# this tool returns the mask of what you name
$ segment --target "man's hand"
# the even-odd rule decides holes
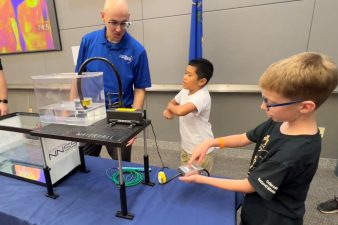
[[[136,140],[136,136],[134,137],[130,140],[128,142],[126,146],[127,147],[134,144]]]
[[[3,116],[8,114],[9,113],[9,109],[8,105],[4,103],[0,103],[0,115]]]

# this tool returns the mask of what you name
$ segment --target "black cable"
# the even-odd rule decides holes
[[[163,182],[159,182],[159,184],[164,185],[168,183],[178,177],[184,175],[182,173],[178,173],[172,177],[164,182],[162,183]]]
[[[208,170],[204,169],[201,171],[203,171],[208,175],[206,176],[210,177],[210,174]]]
[[[89,58],[82,63],[79,69],[78,74],[79,75],[83,75],[81,74],[85,71],[86,65],[92,61],[97,60],[102,61],[108,64],[113,70],[115,75],[118,82],[118,107],[120,108],[124,107],[123,101],[122,90],[122,86],[121,77],[116,67],[112,62],[105,58],[101,57],[91,57],[93,58]],[[77,89],[81,105],[85,109],[88,107],[84,106],[83,106],[82,102],[84,98],[83,96],[82,89],[82,78],[78,78],[77,81]],[[109,104],[109,108],[111,107]]]
[[[166,174],[162,171],[160,173],[159,171],[158,178],[159,184],[164,185],[168,183],[176,178],[180,176],[182,176],[185,174],[181,171],[180,171],[175,175],[167,180]],[[199,173],[201,176],[204,172],[209,178],[210,174],[209,171],[205,169],[204,169],[199,172]]]
[[[183,175],[184,174],[180,172],[175,175],[167,180],[166,181],[166,176],[164,172],[162,171],[166,168],[169,168],[165,166],[164,165],[164,161],[163,163],[162,157],[160,153],[157,141],[157,138],[152,124],[151,122],[151,127],[154,137],[155,144],[157,153],[161,162],[162,166],[162,168],[158,175],[158,179],[160,179],[163,175],[165,180],[164,182],[163,182],[159,180],[159,184],[161,184],[163,185],[168,183],[178,177]],[[204,169],[200,172],[205,172],[208,177],[210,176],[210,174],[208,170]],[[160,173],[162,173],[162,176],[160,176]]]
[[[162,169],[163,170],[165,168],[169,168],[165,166],[164,165],[164,161],[163,163],[162,157],[160,153],[159,148],[157,142],[157,138],[155,133],[154,128],[152,124],[150,124],[152,129],[153,134],[155,139],[154,139],[156,147],[157,152],[160,160],[161,161]]]

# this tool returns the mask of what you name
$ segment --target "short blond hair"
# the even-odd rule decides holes
[[[338,71],[334,62],[327,56],[322,54],[311,52],[305,52],[303,53],[297,54],[281,60],[270,65],[260,78],[259,85],[262,89],[273,91],[283,96],[292,100],[310,100],[315,102],[317,108],[328,98],[337,86],[338,80]]]

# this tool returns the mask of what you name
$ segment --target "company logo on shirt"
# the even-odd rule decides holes
[[[263,181],[260,176],[258,179],[258,180],[260,184],[266,188],[266,190],[267,190],[273,194],[276,194],[276,192],[278,189],[278,187],[274,185],[271,181],[267,180]]]
[[[260,161],[264,160],[268,153],[268,150],[266,148],[270,140],[270,135],[266,135],[263,139],[252,161],[248,171],[248,175],[250,175],[251,172],[255,170],[259,162],[262,162]]]
[[[133,56],[121,55],[119,55],[119,58],[129,63],[131,63],[133,60]]]

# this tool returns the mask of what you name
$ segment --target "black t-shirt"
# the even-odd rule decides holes
[[[256,144],[248,173],[248,180],[257,192],[246,194],[242,209],[241,217],[243,224],[258,225],[278,224],[289,225],[298,225],[303,224],[303,218],[305,211],[305,207],[304,203],[306,198],[310,183],[317,169],[321,150],[321,139],[319,132],[314,135],[285,135],[280,132],[281,123],[275,122],[270,119],[247,133],[247,137]]]
[[[1,57],[0,59],[0,70],[3,70],[3,67],[1,61]]]

